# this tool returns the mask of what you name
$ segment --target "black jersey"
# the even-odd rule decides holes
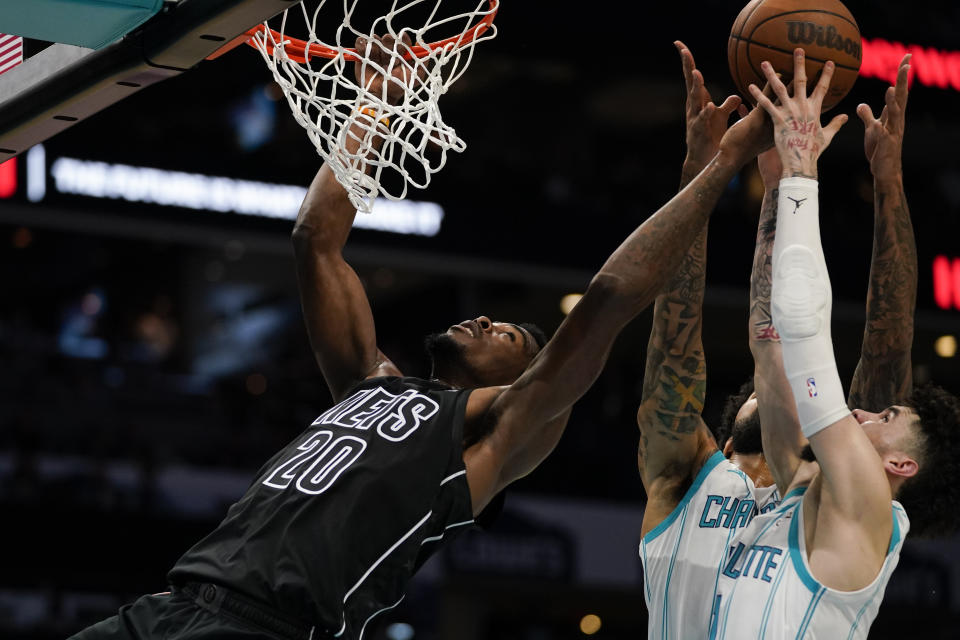
[[[262,468],[244,497],[232,506],[219,527],[184,554],[168,575],[172,584],[199,581],[218,583],[261,601],[275,609],[344,638],[361,638],[365,624],[376,614],[399,603],[409,578],[441,543],[474,522],[463,456],[463,431],[468,390],[458,390],[417,378],[382,377],[366,380],[351,391],[347,398],[321,415],[310,427]]]

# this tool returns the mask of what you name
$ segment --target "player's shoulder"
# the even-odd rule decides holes
[[[702,462],[690,469],[688,479],[684,486],[674,486],[666,487],[657,483],[648,492],[648,501],[644,516],[644,543],[651,544],[679,522],[685,522],[686,518],[679,520],[681,516],[691,510],[695,512],[701,511],[712,499],[717,498],[722,502],[731,495],[744,496],[752,492],[752,484],[737,467],[728,461],[719,450],[713,449]]]
[[[672,499],[668,502],[675,503],[675,508],[682,508],[696,498],[700,493],[713,491],[715,486],[719,483],[731,481],[727,477],[728,472],[740,473],[736,466],[730,463],[718,449],[704,451],[696,463],[689,468],[684,482],[663,483],[660,491],[656,491],[656,485],[652,487],[651,493],[666,494],[672,494]],[[681,477],[683,474],[670,475],[666,473],[664,477]]]
[[[752,492],[756,489],[751,478],[738,466],[725,457],[721,451],[717,450],[708,457],[699,470],[698,479],[702,478],[702,483],[721,483],[743,488]]]

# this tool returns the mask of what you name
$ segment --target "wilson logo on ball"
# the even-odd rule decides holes
[[[817,45],[834,49],[844,52],[854,57],[858,60],[862,60],[862,47],[860,42],[842,36],[834,26],[825,26],[807,21],[787,21],[788,32],[787,37],[791,43],[799,45],[808,45],[816,43]]]
[[[801,47],[805,52],[805,69],[811,90],[825,63],[831,59],[836,65],[828,91],[822,103],[823,111],[832,108],[847,94],[855,83],[865,50],[855,18],[840,0],[751,0],[740,12],[733,24],[728,41],[728,60],[731,76],[741,96],[750,102],[749,84],[764,87],[766,79],[761,70],[762,62],[769,62],[787,85],[791,81],[794,71],[794,50]]]

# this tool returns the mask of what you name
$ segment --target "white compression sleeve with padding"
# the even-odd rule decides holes
[[[807,178],[785,178],[780,181],[776,234],[773,254],[771,308],[774,324],[781,337],[784,370],[795,398],[802,430],[807,438],[850,414],[845,400],[834,357],[830,328],[832,292],[819,234],[818,182]]]

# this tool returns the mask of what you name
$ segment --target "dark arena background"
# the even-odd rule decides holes
[[[299,307],[290,239],[292,216],[321,162],[253,48],[243,47],[113,105],[0,167],[0,638],[60,639],[144,593],[166,591],[165,572],[186,548],[215,526],[264,461],[329,406],[330,398],[308,345]],[[427,375],[422,336],[479,314],[558,327],[563,297],[583,291],[592,273],[627,234],[675,193],[684,154],[683,83],[675,38],[689,45],[717,103],[734,90],[726,59],[727,35],[742,3],[716,0],[635,5],[636,16],[622,3],[573,5],[503,0],[496,39],[478,45],[472,65],[440,103],[445,118],[469,144],[465,154],[453,154],[428,190],[409,194],[419,204],[381,227],[354,229],[346,254],[363,279],[377,319],[378,342],[406,373]],[[645,637],[646,621],[638,543],[645,498],[636,467],[637,423],[650,311],[625,330],[597,384],[577,406],[560,446],[538,470],[509,489],[504,514],[490,533],[463,535],[417,575],[403,604],[385,615],[369,638],[396,640],[570,640],[591,635],[609,640]],[[920,255],[913,375],[960,393],[960,138],[960,5],[948,1],[903,3],[848,0],[872,56],[852,92],[836,109],[852,116],[820,163],[823,240],[834,289],[833,337],[842,377],[848,384],[859,355],[873,230],[872,187],[856,105],[867,101],[878,113],[902,44],[914,51],[914,73],[905,134],[904,175]],[[748,283],[762,187],[753,163],[730,184],[710,222],[704,338],[708,364],[707,424],[716,423],[725,398],[753,373],[747,338]],[[908,540],[870,638],[955,638],[960,620],[960,539]],[[234,197],[207,197],[216,183]],[[28,58],[45,45],[26,41]]]

